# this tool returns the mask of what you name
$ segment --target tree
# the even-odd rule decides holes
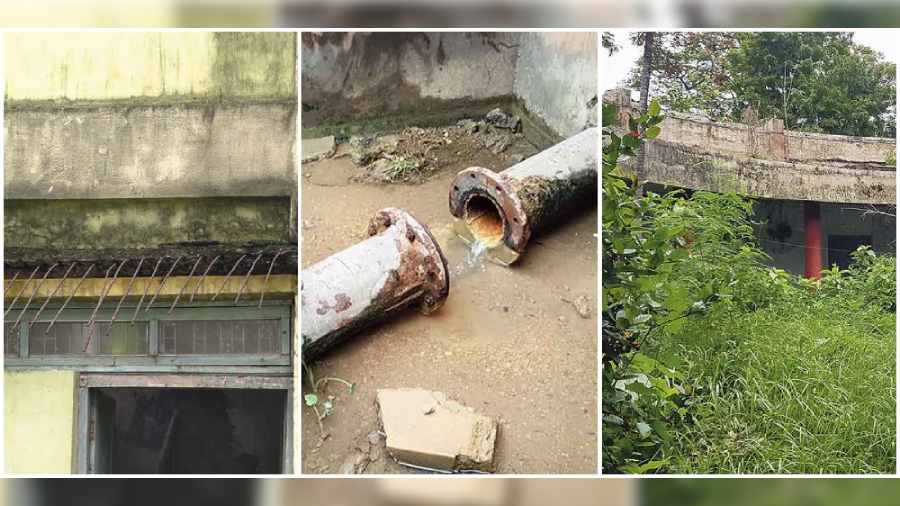
[[[884,61],[883,56],[869,48],[853,42],[853,34],[848,32],[736,33],[658,33],[653,56],[650,95],[658,98],[663,106],[671,110],[706,114],[713,119],[739,121],[742,112],[751,105],[762,118],[781,117],[788,129],[860,136],[894,137],[896,84],[895,65]],[[635,66],[630,78],[632,87],[642,85],[643,59]]]

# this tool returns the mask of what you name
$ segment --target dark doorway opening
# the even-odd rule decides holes
[[[835,265],[842,269],[847,269],[852,261],[851,253],[861,246],[872,244],[872,235],[828,235],[828,266]]]
[[[288,395],[285,390],[254,389],[128,388],[90,388],[89,460],[91,473],[128,474],[275,474],[282,472],[284,449],[285,412]]]

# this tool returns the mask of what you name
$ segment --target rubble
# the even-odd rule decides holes
[[[468,150],[485,148],[499,156],[507,152],[511,146],[521,143],[513,154],[507,156],[513,164],[526,158],[523,149],[530,156],[538,151],[523,137],[521,117],[506,113],[497,107],[481,119],[462,119],[452,126],[427,128],[410,127],[392,135],[360,135],[352,137],[349,142],[349,154],[352,162],[363,170],[356,180],[379,183],[421,183],[447,163],[447,150],[452,149],[455,155],[449,158],[455,158]]]
[[[499,427],[495,420],[449,399],[443,393],[414,388],[378,389],[377,398],[388,453],[400,463],[416,467],[450,472],[471,471],[491,472],[494,467],[494,448]]]
[[[308,163],[327,158],[333,156],[336,150],[336,143],[334,135],[325,137],[312,139],[302,139],[301,143],[302,163]]]
[[[522,122],[519,116],[511,115],[503,111],[500,108],[496,108],[487,113],[485,118],[488,123],[498,128],[508,129],[515,133],[521,132]]]

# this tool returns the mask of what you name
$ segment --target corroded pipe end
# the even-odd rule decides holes
[[[455,227],[456,233],[466,242],[470,244],[477,241],[485,245],[491,258],[505,265],[513,264],[524,251],[531,235],[531,229],[528,218],[512,184],[501,175],[482,167],[472,167],[460,172],[454,180],[449,193],[449,210],[456,220]]]
[[[446,260],[439,245],[426,226],[422,224],[406,211],[398,208],[386,208],[379,211],[371,218],[368,228],[369,236],[377,235],[392,227],[399,227],[401,237],[409,243],[397,246],[403,253],[402,267],[397,272],[398,278],[396,282],[411,285],[417,285],[426,290],[421,299],[420,310],[423,314],[429,314],[441,307],[449,294],[449,273]]]

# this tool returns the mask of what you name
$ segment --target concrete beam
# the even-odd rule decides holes
[[[199,300],[208,300],[221,289],[219,300],[225,300],[236,295],[244,282],[244,276],[231,276],[225,283],[225,276],[206,276],[197,288],[201,276],[180,276],[168,278],[159,293],[159,298],[172,298],[182,294],[191,294],[196,288]],[[266,299],[292,297],[297,293],[297,276],[284,274],[279,275],[273,274],[266,283],[266,275],[251,275],[243,291],[244,297],[262,292],[265,286]],[[86,278],[75,295],[75,299],[95,299],[100,297],[110,280],[102,278]],[[155,294],[162,282],[163,277],[143,278],[136,278],[128,294],[139,297],[143,293]],[[106,298],[112,300],[125,294],[131,279],[127,277],[121,277],[111,283]],[[42,302],[55,291],[60,281],[56,279],[48,279],[39,286],[33,298]],[[20,278],[14,281],[7,279],[3,281],[7,302],[11,301],[15,295],[22,291],[27,279]],[[67,278],[63,281],[63,285],[55,292],[54,299],[64,300],[74,291],[80,279]],[[32,282],[24,292],[24,297],[31,296],[36,283]]]
[[[742,158],[700,151],[695,148],[675,143],[657,140],[648,144],[644,177],[650,182],[670,186],[723,193],[732,192],[752,197],[772,199],[865,204],[894,204],[896,197],[895,171],[876,164],[830,163],[805,163],[774,161],[746,157]]]
[[[887,160],[896,147],[894,139],[820,134],[785,130],[782,121],[774,118],[762,121],[753,114],[746,114],[746,123],[716,122],[705,117],[675,112],[667,112],[658,137],[646,144],[646,165],[641,177],[652,183],[692,189],[720,192],[733,192],[753,197],[787,200],[869,204],[894,204],[896,195],[895,167],[887,164]],[[616,129],[622,134],[627,128],[628,120],[636,111],[628,89],[608,90],[603,97],[604,102],[616,106],[618,113]]]
[[[295,150],[296,102],[292,100],[251,104],[207,103],[119,106],[78,106],[69,108],[7,107],[5,126],[5,197],[9,199],[88,199],[241,196],[289,196],[296,185]]]

